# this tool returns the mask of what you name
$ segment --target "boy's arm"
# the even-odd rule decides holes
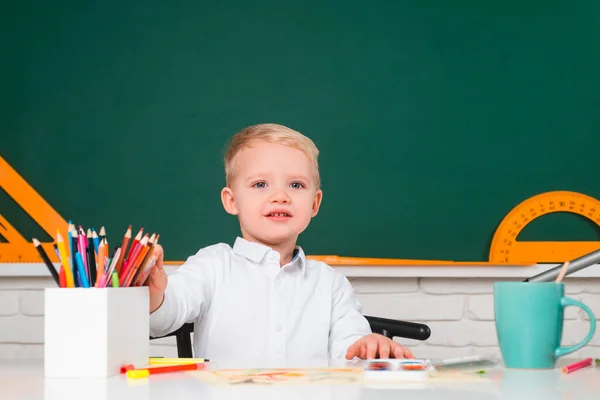
[[[329,340],[329,354],[331,358],[344,358],[347,350],[352,344],[362,337],[372,333],[368,322],[361,312],[361,306],[354,293],[352,286],[346,277],[341,274],[337,274],[334,283]]]
[[[180,328],[184,323],[194,321],[205,311],[210,302],[214,284],[214,264],[218,260],[211,260],[210,256],[201,249],[196,255],[189,257],[185,263],[174,272],[168,276],[168,281],[163,301],[159,308],[150,314],[150,335],[154,337],[163,336]]]

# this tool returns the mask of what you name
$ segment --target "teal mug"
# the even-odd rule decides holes
[[[580,302],[564,296],[564,284],[552,282],[496,282],[494,286],[494,307],[496,331],[504,364],[508,368],[541,369],[555,368],[556,359],[579,349],[587,344],[593,337],[596,325],[593,313],[587,306]],[[588,314],[590,322],[590,331],[583,341],[576,345],[567,347],[560,347],[562,336],[564,316],[564,309],[568,306],[576,306],[581,308]]]

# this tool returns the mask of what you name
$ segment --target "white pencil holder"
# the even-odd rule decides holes
[[[105,378],[119,374],[121,365],[133,364],[137,367],[147,365],[149,356],[149,295],[147,287],[129,287],[125,288],[53,288],[45,289],[45,354],[44,365],[46,378]]]

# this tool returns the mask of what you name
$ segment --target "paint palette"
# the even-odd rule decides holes
[[[374,380],[382,380],[421,381],[427,380],[430,376],[430,371],[434,370],[429,360],[417,359],[375,359],[367,361],[364,370],[364,375],[365,379]]]

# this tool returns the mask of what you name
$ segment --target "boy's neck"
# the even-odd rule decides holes
[[[270,247],[273,250],[279,253],[280,257],[280,267],[284,266],[292,261],[294,256],[294,251],[296,247],[296,240],[291,240],[287,242],[281,243],[275,245],[261,242],[253,238],[247,236],[243,234],[244,239]]]
[[[275,251],[277,251],[280,255],[280,267],[282,267],[287,264],[291,262],[293,260],[295,245],[295,241],[291,246],[287,245],[273,246],[268,246],[270,247]]]

